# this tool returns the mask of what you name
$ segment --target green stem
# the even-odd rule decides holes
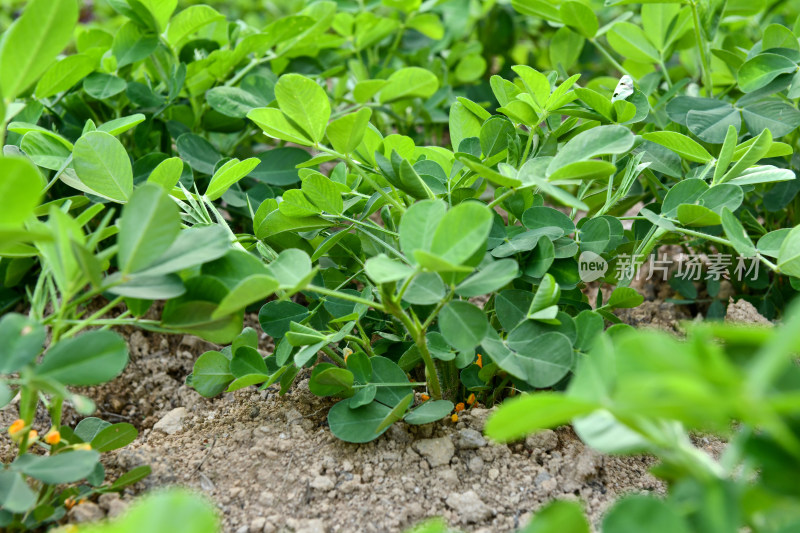
[[[330,348],[326,346],[322,348],[322,351],[335,362],[342,367],[346,367],[346,363],[344,359],[337,354]]]
[[[713,83],[710,74],[710,69],[706,52],[706,47],[701,35],[701,25],[696,0],[691,0],[690,3],[693,15],[694,29],[695,38],[701,60],[701,66],[703,81],[706,91],[708,97],[713,97]]]
[[[424,362],[429,390],[433,399],[438,400],[442,399],[442,392],[437,368],[433,359],[428,349],[424,329],[419,328],[403,310],[400,306],[397,301],[393,299],[388,286],[382,285],[381,290],[386,312],[390,313],[400,321],[414,341]]]
[[[613,66],[621,73],[626,75],[630,75],[628,71],[620,64],[617,62],[604,46],[599,43],[596,39],[590,39],[590,41]]]
[[[309,285],[305,289],[319,294],[330,297],[348,301],[359,304],[366,305],[380,311],[386,312],[384,305],[378,302],[366,299],[346,293],[336,291],[313,285]]]
[[[124,296],[119,296],[111,301],[105,306],[87,318],[84,319],[63,334],[62,338],[68,338],[74,335],[83,329],[96,323],[95,320],[103,316],[123,301]]]
[[[509,189],[496,198],[486,206],[491,209],[498,205],[511,196],[516,192],[515,189]]]

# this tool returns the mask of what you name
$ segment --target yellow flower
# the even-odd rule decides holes
[[[483,365],[482,360],[482,356],[479,352],[479,354],[477,354],[477,359],[475,363],[475,364],[481,368],[482,368]]]
[[[475,403],[476,399],[475,394],[473,393],[471,393],[468,398],[467,400],[467,404],[471,405]]]
[[[422,401],[428,401],[430,398],[431,397],[427,394],[422,393],[420,397],[421,397]]]
[[[28,434],[28,443],[30,444],[34,442],[38,439],[38,432],[35,430],[30,430]]]
[[[454,423],[458,422],[459,418],[457,414],[452,414],[451,419],[452,422]]]
[[[90,450],[92,449],[90,444],[88,443],[82,443],[74,445],[74,449],[77,450]]]
[[[11,425],[8,429],[10,436],[14,437],[18,435],[26,426],[25,421],[21,419],[16,419]]]
[[[347,361],[347,359],[353,352],[353,350],[349,348],[345,348],[342,350],[343,356],[343,358],[346,364]]]
[[[47,444],[54,445],[59,443],[61,439],[60,431],[52,429],[45,435],[44,440]]]
[[[456,404],[455,409],[456,412],[459,412],[464,410],[465,409],[465,405],[463,402],[459,402],[461,403]]]

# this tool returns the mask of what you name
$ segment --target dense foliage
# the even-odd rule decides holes
[[[700,327],[686,350],[665,339],[628,331],[612,311],[642,303],[630,282],[663,244],[677,245],[704,261],[709,273],[696,281],[669,269],[679,302],[711,319],[722,316],[721,279],[771,318],[781,318],[800,278],[800,231],[796,215],[800,28],[797,9],[785,2],[697,0],[659,3],[513,0],[511,4],[462,0],[281,2],[267,10],[237,1],[233,21],[210,5],[177,6],[177,0],[113,0],[86,15],[73,0],[31,0],[18,17],[9,9],[0,48],[0,140],[0,312],[1,404],[19,395],[19,422],[10,428],[20,455],[0,473],[0,524],[15,530],[61,521],[67,501],[121,488],[147,474],[146,467],[107,483],[97,455],[133,441],[136,428],[88,417],[74,428],[60,425],[65,401],[89,415],[94,406],[66,387],[104,383],[120,373],[128,360],[125,342],[108,328],[128,324],[156,331],[194,334],[225,347],[200,355],[187,382],[203,396],[278,383],[283,394],[306,367],[312,393],[338,399],[327,416],[332,433],[348,443],[373,441],[395,423],[424,424],[455,416],[465,403],[495,404],[508,396],[545,388],[570,392],[531,394],[501,410],[490,433],[503,438],[599,411],[575,423],[589,444],[610,452],[648,449],[664,459],[664,475],[676,482],[674,501],[638,503],[631,516],[666,513],[687,521],[669,531],[716,531],[683,504],[725,495],[730,506],[751,494],[735,461],[701,475],[680,426],[719,430],[733,419],[752,428],[741,437],[767,479],[763,449],[797,460],[790,404],[794,381],[774,372],[798,345],[791,335]],[[768,506],[729,516],[733,528],[775,532],[796,518]],[[746,378],[740,351],[764,344],[765,376]],[[243,327],[244,313],[253,311],[276,346],[266,358],[258,349],[259,332]],[[50,413],[49,441],[31,428],[40,405]],[[775,387],[780,391],[776,412],[756,407]],[[730,345],[731,362],[707,346],[715,336]],[[613,289],[588,301],[587,281]],[[653,389],[635,395],[637,380],[653,379]],[[724,398],[741,391],[741,410]],[[759,497],[777,490],[766,480]]]

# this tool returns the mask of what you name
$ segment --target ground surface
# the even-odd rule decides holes
[[[134,444],[107,455],[105,462],[110,476],[142,464],[152,464],[153,475],[122,495],[122,502],[112,497],[74,507],[70,515],[74,522],[117,514],[141,490],[177,484],[193,487],[211,498],[221,511],[225,531],[240,533],[279,532],[401,531],[427,517],[442,516],[452,525],[468,531],[511,531],[527,522],[531,512],[552,499],[580,499],[595,525],[615,498],[627,492],[663,492],[664,486],[647,471],[654,461],[647,457],[606,457],[585,448],[568,427],[530,437],[524,442],[509,446],[488,444],[480,433],[489,411],[477,408],[463,415],[458,423],[444,422],[418,427],[397,424],[372,444],[354,445],[340,442],[331,435],[324,420],[331,402],[313,396],[307,389],[307,376],[299,378],[292,392],[282,397],[272,390],[257,392],[254,387],[208,401],[182,383],[197,357],[212,346],[193,337],[170,336],[132,330],[122,332],[129,338],[131,361],[123,375],[105,386],[83,390],[97,402],[99,415],[109,421],[129,421],[141,430]],[[621,315],[627,323],[678,331],[678,321],[689,317],[682,309],[656,299]],[[753,322],[762,319],[748,303],[730,305],[731,318]],[[718,454],[721,442],[700,438],[697,443],[711,453]],[[7,425],[17,416],[14,407],[0,412],[0,425]],[[7,436],[0,443],[0,454],[5,462],[13,458]],[[37,425],[44,429],[49,425],[44,415]],[[263,339],[263,348],[269,348],[269,339]]]

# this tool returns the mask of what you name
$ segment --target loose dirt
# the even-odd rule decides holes
[[[553,499],[581,500],[592,523],[598,526],[605,511],[620,495],[631,492],[663,493],[666,487],[647,471],[656,461],[649,457],[606,457],[585,447],[568,426],[542,433],[510,446],[488,443],[482,435],[483,424],[491,412],[477,407],[462,414],[458,423],[441,422],[419,427],[397,424],[373,443],[358,445],[344,443],[332,437],[325,420],[331,400],[317,398],[308,391],[308,372],[301,376],[290,393],[280,397],[275,389],[258,392],[255,387],[207,400],[183,384],[197,356],[214,346],[190,336],[169,336],[138,330],[120,330],[128,339],[132,360],[122,375],[110,383],[80,391],[97,401],[98,415],[109,421],[128,421],[141,430],[136,442],[103,458],[110,478],[138,465],[151,464],[153,475],[123,493],[121,501],[110,497],[73,508],[69,516],[74,521],[117,515],[129,501],[144,490],[171,485],[189,486],[206,495],[220,509],[225,532],[246,533],[273,532],[303,532],[402,531],[428,517],[441,516],[452,526],[476,532],[512,531],[526,523],[532,512]],[[633,325],[654,325],[675,331],[679,320],[687,318],[679,306],[654,301],[620,316]],[[0,454],[6,462],[14,457],[6,435],[0,439]],[[714,456],[720,451],[718,441],[698,440],[697,444]],[[0,412],[0,424],[7,425],[17,416],[15,406]],[[37,420],[37,429],[47,429],[49,423],[44,412]],[[271,340],[263,336],[260,348],[270,351]],[[79,418],[68,412],[66,420],[73,425]],[[256,327],[256,317],[248,316],[245,324]]]

